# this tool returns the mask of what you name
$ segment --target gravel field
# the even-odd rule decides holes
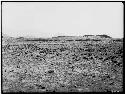
[[[94,36],[72,37],[68,37],[62,36],[64,37],[58,37],[46,39],[42,39],[14,38],[9,38],[3,37],[2,40],[2,91],[5,92],[122,92],[123,90],[123,39],[116,39],[108,37],[102,36]]]

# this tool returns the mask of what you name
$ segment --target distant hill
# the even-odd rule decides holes
[[[14,38],[9,36],[5,34],[2,34],[2,39],[4,42],[5,43],[11,42],[9,43],[14,42],[29,41],[35,41],[33,42],[38,41],[44,42],[55,41],[99,41],[112,40],[118,42],[123,42],[123,39],[119,38],[113,38],[105,34],[101,35],[91,35],[77,36],[60,36],[49,38],[37,38],[29,37],[31,38],[27,37],[22,37]]]
[[[113,38],[107,35],[103,34],[104,35],[97,35],[95,36],[99,36],[103,38]]]

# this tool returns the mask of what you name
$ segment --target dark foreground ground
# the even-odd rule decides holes
[[[58,37],[60,38],[48,39],[29,39],[19,38],[12,41],[11,39],[7,40],[6,41],[4,37],[3,39],[2,52],[2,91],[5,92],[30,92],[28,93],[35,92],[39,93],[44,92],[122,92],[123,90],[123,43],[122,39],[117,39],[101,37],[93,37],[95,38],[90,37],[80,38],[81,39],[70,38],[62,37]]]

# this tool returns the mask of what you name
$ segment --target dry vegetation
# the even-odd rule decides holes
[[[19,38],[14,40],[16,41],[12,42],[5,42],[3,37],[2,54],[2,83],[3,81],[2,90],[5,92],[49,92],[53,91],[58,92],[105,92],[109,91],[114,92],[118,91],[121,92],[123,91],[123,86],[122,88],[123,82],[123,43],[122,39],[115,39],[108,37],[104,36],[98,36],[92,37],[94,36],[88,36],[90,37],[85,37],[81,38],[77,37],[73,38],[60,37],[49,39],[29,39]]]

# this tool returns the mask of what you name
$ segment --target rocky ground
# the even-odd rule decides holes
[[[66,36],[44,39],[39,38],[35,39],[31,38],[22,38],[24,37],[16,38],[7,38],[3,36],[2,39],[2,88],[3,92],[108,92],[106,91],[113,92],[122,92],[123,90],[123,40],[121,39],[114,39],[105,35],[106,36],[100,35],[102,36],[92,36],[86,35],[88,36],[78,37],[73,37],[75,36],[70,37]]]

